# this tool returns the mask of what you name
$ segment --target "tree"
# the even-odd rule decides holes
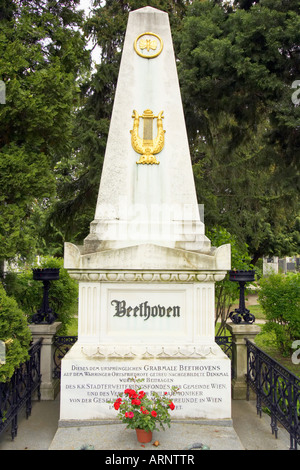
[[[205,207],[205,220],[207,227],[223,226],[242,243],[248,244],[255,263],[259,257],[268,254],[287,255],[299,251],[299,227],[297,221],[299,214],[299,107],[291,101],[292,84],[299,75],[298,45],[299,41],[299,6],[296,0],[288,2],[281,0],[237,1],[233,4],[214,0],[186,2],[161,0],[124,2],[109,0],[104,4],[94,0],[92,14],[85,24],[85,33],[101,47],[101,60],[94,73],[82,85],[81,104],[76,113],[76,123],[73,134],[74,152],[62,159],[56,169],[58,188],[57,202],[52,208],[49,219],[50,232],[67,241],[80,242],[89,234],[89,224],[93,219],[110,120],[128,14],[131,10],[148,5],[167,11],[169,14],[176,54],[198,198]]]
[[[239,298],[239,288],[238,283],[229,280],[229,275],[227,274],[225,278],[221,281],[216,282],[215,289],[215,324],[218,328],[216,331],[216,336],[222,335],[226,330],[226,324],[234,302]],[[236,237],[231,235],[227,230],[221,227],[214,227],[207,233],[212,243],[212,245],[217,247],[230,242],[231,248],[231,255],[232,269],[245,270],[253,269],[250,256],[248,252],[248,248],[246,244],[239,241]]]
[[[76,81],[78,76],[89,64],[89,54],[85,49],[85,39],[79,28],[83,20],[82,12],[75,11],[80,0],[67,0],[60,2],[41,0],[16,2],[8,0],[0,4],[0,77],[6,86],[6,103],[0,106],[0,185],[2,190],[0,197],[0,260],[12,258],[18,254],[28,256],[35,248],[38,229],[32,222],[35,209],[39,206],[42,210],[46,200],[55,195],[56,182],[53,170],[55,164],[72,151],[73,108],[80,90]]]
[[[182,25],[179,73],[196,180],[199,201],[205,205],[207,226],[221,225],[249,245],[254,263],[262,255],[270,253],[285,255],[299,250],[296,240],[297,236],[289,236],[295,229],[295,221],[299,213],[299,151],[300,135],[299,126],[300,108],[294,105],[291,99],[291,85],[299,75],[299,3],[295,2],[261,0],[260,2],[236,2],[235,6],[212,1],[194,1],[188,10]]]

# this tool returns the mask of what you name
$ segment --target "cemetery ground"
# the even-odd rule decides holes
[[[10,428],[0,436],[0,450],[48,450],[58,428],[59,412],[59,395],[54,401],[48,401],[34,402],[30,418],[26,420],[25,413],[20,414],[18,432],[15,441],[11,441]],[[232,400],[232,413],[233,427],[241,444],[241,449],[250,450],[289,450],[289,435],[280,425],[277,439],[271,434],[270,419],[264,412],[261,418],[256,414],[255,401]],[[89,435],[85,433],[83,428],[73,428],[70,432],[70,441],[66,442],[65,450],[79,450],[81,446],[94,444],[95,449],[114,450],[114,448],[106,445],[109,441],[104,429],[101,433],[101,427],[97,426],[87,428]],[[186,442],[182,442],[182,434],[175,429],[176,425],[171,423],[171,428],[165,431],[155,432],[153,442],[144,446],[136,442],[134,450],[166,450],[163,446],[154,447],[153,443],[156,439],[163,444],[165,437],[169,446],[167,450],[180,449],[184,450]],[[219,441],[223,436],[219,426],[209,426],[209,432],[205,432],[205,426],[200,426],[197,433],[197,425],[189,425],[185,424],[185,433],[190,445],[199,442],[212,446],[210,450],[214,450],[214,440]],[[98,442],[91,442],[93,432]],[[128,430],[130,436],[134,431]],[[117,424],[120,429],[124,425]],[[223,430],[226,434],[226,426]],[[78,438],[81,432],[82,437]]]

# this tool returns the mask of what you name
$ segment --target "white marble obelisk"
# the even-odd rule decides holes
[[[177,401],[176,419],[230,419],[230,361],[216,344],[214,338],[214,282],[223,278],[230,267],[230,245],[213,248],[205,234],[205,228],[199,214],[168,16],[165,12],[148,7],[130,12],[129,17],[95,214],[89,235],[82,246],[65,244],[65,266],[71,275],[79,281],[79,312],[78,341],[62,361],[61,398],[61,420],[113,419],[114,413],[105,402],[123,387],[129,377],[136,375],[145,379],[145,388],[179,385],[182,391]]]
[[[150,241],[168,246],[204,252],[210,252],[210,243],[204,234],[204,225],[200,220],[179,86],[170,28],[167,14],[149,7],[130,13],[123,52],[113,110],[94,222],[91,225],[91,233],[85,243],[85,249],[113,248],[144,243]],[[164,134],[164,144],[162,149],[155,157],[159,164],[135,164],[141,158],[132,145],[131,132],[134,124],[133,111],[141,117],[146,110],[151,110],[155,116],[163,112],[162,122]],[[157,133],[156,119],[148,119],[148,126],[154,138]],[[142,138],[147,119],[139,118],[139,134]]]

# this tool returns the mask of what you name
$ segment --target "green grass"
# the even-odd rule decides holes
[[[261,306],[259,304],[255,304],[255,305],[248,306],[245,308],[247,308],[251,311],[249,312],[255,316],[255,319],[263,320],[265,319],[265,315],[263,311],[262,310]]]
[[[278,350],[276,344],[276,340],[274,332],[265,332],[262,325],[262,330],[260,334],[255,337],[255,343],[265,352],[284,367],[299,377],[300,377],[300,364],[294,364],[292,361],[292,351],[289,357],[283,356]],[[249,307],[250,312],[253,313],[256,319],[265,319],[265,316],[260,305],[256,304]]]
[[[278,350],[274,333],[270,332],[265,332],[262,328],[262,332],[256,336],[255,340],[255,344],[267,354],[282,365],[284,367],[294,374],[298,377],[300,377],[300,364],[294,364],[292,361],[292,356],[293,350],[290,355],[291,356],[286,357],[281,354]]]

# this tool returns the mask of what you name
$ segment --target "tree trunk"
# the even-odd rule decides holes
[[[4,260],[1,260],[0,258],[0,283],[1,281],[4,277]]]
[[[262,253],[258,252],[254,254],[252,259],[251,262],[251,263],[254,267],[255,265],[260,258],[262,257]]]

